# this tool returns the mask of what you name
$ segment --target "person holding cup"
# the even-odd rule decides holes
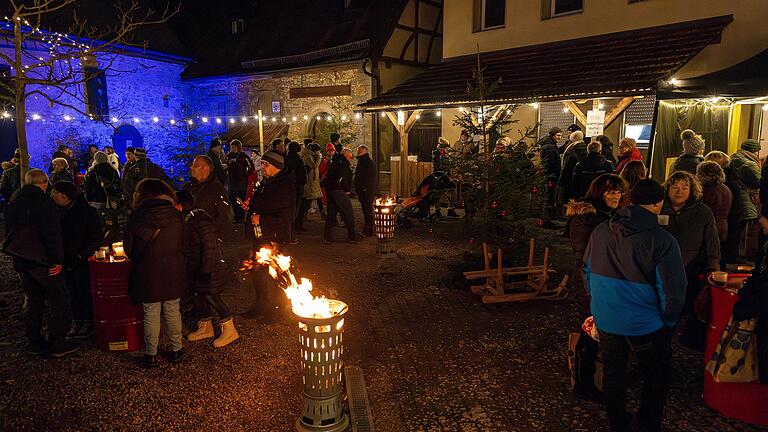
[[[666,197],[658,222],[671,233],[679,243],[685,267],[688,284],[684,314],[688,315],[685,332],[681,337],[681,343],[686,347],[703,352],[706,327],[693,313],[693,306],[702,288],[699,278],[700,273],[706,275],[720,269],[720,241],[713,213],[702,201],[702,186],[696,177],[686,171],[677,171],[670,176],[665,184]]]

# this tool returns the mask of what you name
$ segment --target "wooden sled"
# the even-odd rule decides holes
[[[544,249],[543,265],[534,265],[534,239],[531,238],[529,244],[528,266],[502,268],[502,250],[497,248],[497,265],[495,269],[490,267],[490,258],[488,245],[483,242],[484,270],[463,272],[463,274],[468,281],[485,279],[484,285],[472,285],[470,289],[473,293],[481,295],[484,303],[522,302],[534,299],[547,300],[561,300],[568,296],[568,292],[565,288],[568,280],[567,274],[555,289],[551,290],[547,288],[548,274],[551,270],[549,260],[549,248]],[[524,275],[526,280],[515,282],[504,282],[505,277],[519,277]],[[518,292],[508,294],[506,290],[514,290]]]

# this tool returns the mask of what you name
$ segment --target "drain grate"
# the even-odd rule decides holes
[[[344,369],[345,382],[352,428],[352,432],[374,432],[375,430],[373,423],[371,411],[365,383],[362,369],[358,366],[346,366]]]

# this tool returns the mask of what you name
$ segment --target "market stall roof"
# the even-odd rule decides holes
[[[608,97],[623,97],[655,94],[660,80],[668,79],[709,44],[718,43],[723,29],[733,20],[732,14],[711,18],[524,47],[481,53],[480,60],[486,80],[502,79],[501,85],[487,103],[515,103]],[[467,83],[473,81],[473,68],[478,63],[476,54],[448,59],[381,95],[358,106],[365,111],[379,111],[397,109],[412,109],[470,105],[478,102],[467,94]],[[570,67],[554,59],[571,58]]]
[[[662,99],[679,99],[719,97],[736,98],[746,97],[750,98],[768,96],[768,49],[742,62],[725,69],[690,79],[678,80],[667,88],[660,89],[657,98]]]
[[[227,142],[236,139],[240,140],[245,147],[259,147],[259,130],[258,126],[252,125],[239,125],[231,127],[224,133],[220,137],[222,141]],[[269,150],[271,142],[275,139],[285,137],[288,133],[289,125],[285,124],[263,124],[264,148]]]

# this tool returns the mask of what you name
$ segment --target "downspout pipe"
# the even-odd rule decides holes
[[[365,58],[361,65],[363,73],[371,78],[371,92],[372,98],[378,97],[380,93],[380,77],[378,65],[378,62],[370,58]],[[380,141],[379,116],[374,113],[372,116],[372,151],[376,158],[378,167],[381,162]],[[377,184],[379,181],[380,173],[380,169],[377,169],[376,173],[377,177]],[[370,62],[370,73],[367,67]]]

